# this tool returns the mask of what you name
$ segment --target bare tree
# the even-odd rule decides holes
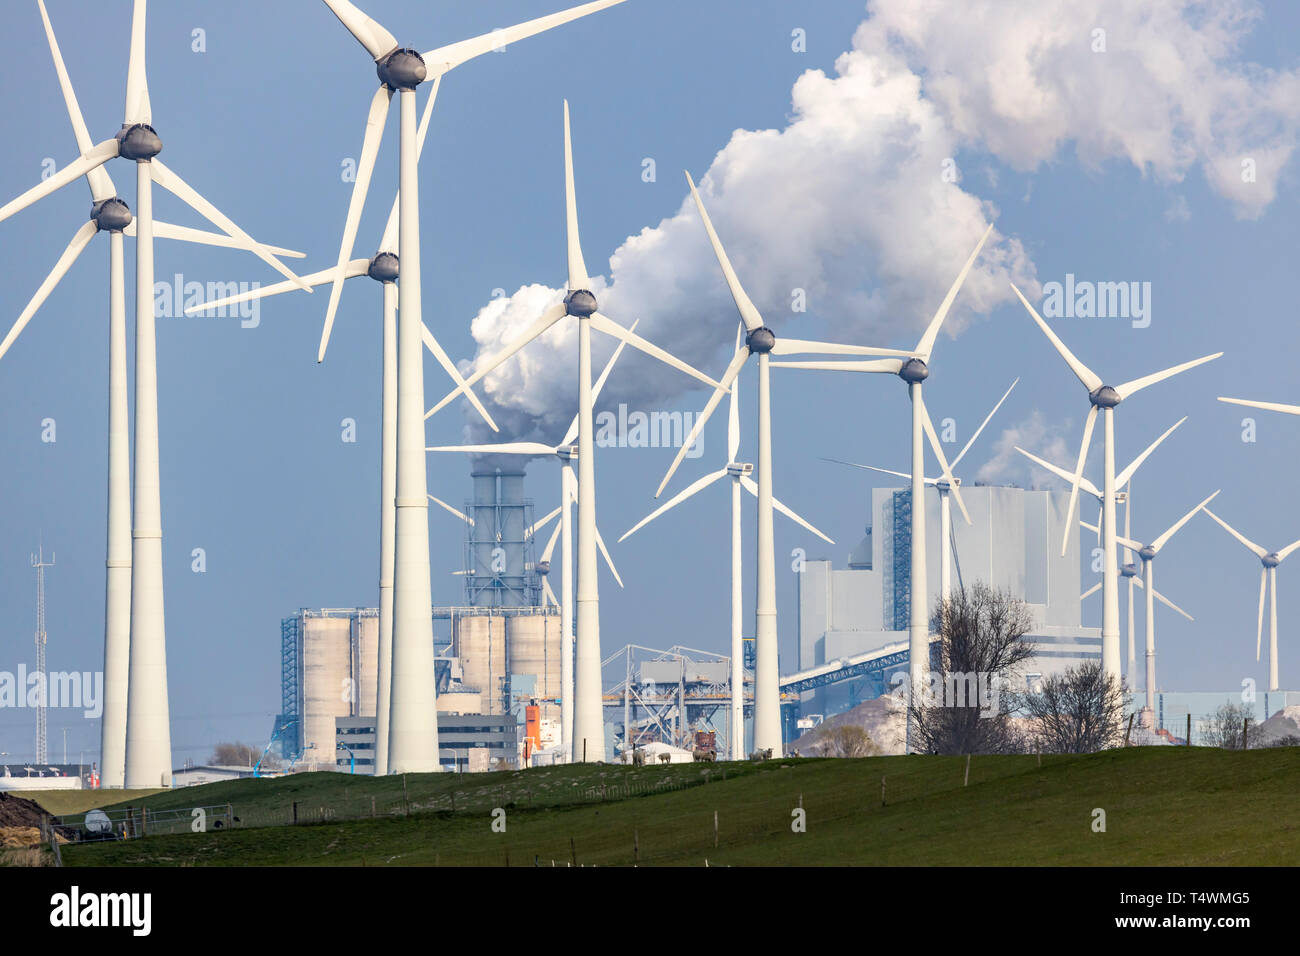
[[[210,761],[213,765],[224,766],[253,767],[262,757],[263,749],[240,742],[223,742],[215,745]],[[273,758],[269,753],[263,765],[272,764]]]
[[[812,746],[817,754],[824,757],[851,758],[867,757],[878,753],[878,749],[865,729],[855,724],[842,724],[831,727],[823,725],[812,742]]]
[[[1243,707],[1232,703],[1226,703],[1220,706],[1201,729],[1199,744],[1203,746],[1215,747],[1232,750],[1243,749],[1243,730],[1247,730],[1245,744],[1248,750],[1261,746],[1258,726],[1252,718],[1252,714]]]
[[[1010,716],[1017,696],[1011,689],[1020,681],[1021,665],[1033,654],[1032,646],[1021,639],[1032,628],[1033,618],[1025,603],[1000,590],[978,583],[939,601],[931,626],[940,637],[938,663],[922,693],[911,695],[908,707],[912,750],[943,754],[1013,753],[1023,750],[1023,742]]]
[[[1042,680],[1037,688],[1021,696],[1021,708],[1028,719],[1030,738],[1036,750],[1051,753],[1090,753],[1115,745],[1121,741],[1126,699],[1118,680],[1106,673],[1099,662],[1088,662]]]

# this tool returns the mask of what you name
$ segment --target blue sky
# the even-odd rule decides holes
[[[1123,463],[1182,415],[1190,416],[1135,480],[1134,532],[1151,538],[1216,487],[1215,512],[1270,548],[1300,538],[1289,482],[1300,421],[1259,412],[1257,442],[1241,442],[1242,410],[1214,402],[1215,394],[1300,402],[1300,385],[1286,360],[1300,345],[1286,290],[1296,244],[1297,13],[1288,3],[1222,4],[1217,22],[1171,0],[1138,17],[1136,4],[1029,5],[1015,30],[998,20],[1011,5],[827,2],[637,0],[462,67],[444,79],[420,171],[425,319],[454,358],[469,359],[510,332],[528,302],[563,283],[562,98],[571,101],[582,239],[590,272],[611,275],[608,312],[715,376],[724,367],[736,320],[694,214],[683,214],[683,167],[695,174],[739,272],[777,332],[910,347],[990,214],[998,230],[936,350],[926,400],[935,418],[954,417],[960,445],[1015,375],[1022,381],[967,462],[1002,480],[1044,480],[996,453],[1011,440],[1072,458],[1087,407],[1084,393],[1006,286],[1078,279],[1152,283],[1152,324],[1140,330],[1119,319],[1058,319],[1058,334],[1107,380],[1122,381],[1222,348],[1223,359],[1144,392],[1117,412],[1118,458]],[[256,329],[229,318],[161,318],[158,339],[168,649],[175,758],[203,760],[218,739],[264,740],[279,704],[279,618],[299,607],[374,605],[377,573],[379,289],[349,282],[325,364],[314,363],[326,292],[264,300]],[[332,265],[350,193],[341,164],[357,154],[375,73],[363,51],[321,3],[176,0],[150,9],[148,60],[153,111],[167,164],[258,239],[304,251],[300,272]],[[26,558],[41,536],[58,557],[48,583],[51,670],[102,667],[107,243],[96,240],[0,365],[0,671],[31,660],[35,580]],[[869,478],[819,461],[824,454],[906,469],[907,402],[902,383],[883,377],[774,373],[776,494],[836,539],[834,547],[777,523],[782,657],[793,660],[795,580],[779,557],[799,546],[842,563],[868,521]],[[604,651],[626,644],[727,646],[727,495],[704,494],[613,550],[628,587],[601,577]],[[1197,618],[1160,617],[1159,682],[1167,689],[1226,689],[1267,675],[1252,653],[1257,577],[1255,558],[1200,516],[1161,554],[1158,587]],[[33,1],[12,11],[0,58],[12,146],[0,158],[0,195],[15,196],[40,178],[42,159],[71,160],[73,141]],[[131,4],[47,4],[94,140],[120,126]],[[77,183],[0,225],[0,325],[11,323],[87,213],[87,191]],[[423,50],[560,8],[558,0],[503,0],[471,5],[374,0],[362,5],[408,44]],[[494,381],[485,392],[520,437],[558,439],[573,411],[561,339]],[[611,448],[598,458],[599,522],[610,542],[647,512],[672,450]],[[157,279],[277,282],[277,275],[249,255],[159,242]],[[675,373],[632,359],[610,383],[606,404],[696,411],[706,396]],[[463,528],[437,510],[430,513],[435,603],[459,603]],[[355,255],[374,251],[397,183],[396,117],[391,117]],[[1282,685],[1300,685],[1292,571],[1279,569]],[[97,748],[98,723],[51,714],[53,753]],[[456,503],[471,494],[466,462],[431,460],[429,491]],[[0,751],[30,752],[32,712],[0,710]],[[674,488],[715,466],[726,438],[722,415],[706,432],[703,458],[682,465]],[[468,420],[456,405],[429,421],[430,445],[461,442]],[[527,486],[541,513],[553,506],[558,484],[550,462],[534,462]],[[1225,180],[1223,169],[1253,148],[1262,157],[1255,191]],[[753,459],[753,371],[742,376],[744,459]],[[851,49],[871,82],[837,84],[837,56]],[[158,218],[202,226],[176,199],[155,190]],[[119,191],[135,206],[129,165],[109,164]],[[429,404],[445,393],[446,376],[426,361]],[[789,314],[789,288],[811,289],[808,313]],[[955,159],[960,183],[943,182],[936,156]],[[1035,83],[1019,83],[1012,65],[1035,63]],[[340,441],[342,419],[357,420],[357,442]],[[1089,49],[1097,23],[1106,28],[1107,52]],[[192,549],[206,550],[207,572],[191,572]],[[40,441],[44,418],[57,421],[57,442]],[[793,30],[806,31],[806,52],[792,51]]]

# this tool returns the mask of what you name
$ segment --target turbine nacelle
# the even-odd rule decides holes
[[[387,252],[380,252],[371,259],[367,273],[371,278],[382,283],[394,282],[399,276],[399,260],[397,255]]]
[[[760,326],[747,334],[745,342],[751,354],[764,354],[772,351],[776,343],[775,333],[769,328],[765,326]]]
[[[597,300],[593,293],[584,289],[570,291],[564,301],[565,308],[568,315],[578,318],[588,318],[598,311]]]
[[[954,476],[953,481],[951,483],[945,478],[941,477],[935,481],[935,486],[939,491],[944,492],[950,491],[954,484],[959,487],[963,481],[958,477]]]
[[[419,52],[412,49],[399,49],[392,51],[376,63],[376,68],[379,79],[392,90],[413,90],[428,77],[428,71],[425,63]]]
[[[1132,578],[1137,576],[1138,572],[1138,568],[1136,564],[1131,563],[1123,565],[1120,569],[1121,576],[1127,578]]]
[[[1103,384],[1088,394],[1093,405],[1103,409],[1116,407],[1122,400],[1115,388]]]
[[[162,142],[154,128],[147,124],[139,123],[129,126],[124,126],[116,135],[119,145],[119,157],[139,162],[147,162],[162,151]]]
[[[747,476],[753,473],[754,467],[752,463],[748,463],[730,462],[726,467],[727,475],[738,478],[743,476]]]
[[[1139,556],[1145,561],[1151,561],[1156,555],[1156,550],[1150,545],[1146,545],[1138,551]]]
[[[577,461],[579,456],[577,445],[564,445],[556,448],[555,454],[560,460],[568,462]]]
[[[1271,552],[1263,557],[1261,560],[1263,566],[1270,569],[1275,568],[1281,563],[1281,560],[1276,552]]]
[[[550,561],[539,561],[535,563],[534,568],[538,574],[545,576],[549,574],[551,564]]]
[[[924,381],[929,375],[928,366],[924,360],[917,358],[910,358],[904,362],[898,373],[899,377],[909,384],[918,384]]]
[[[92,205],[90,220],[94,222],[100,230],[110,232],[121,232],[132,222],[133,217],[129,207],[126,202],[117,197],[112,197]]]

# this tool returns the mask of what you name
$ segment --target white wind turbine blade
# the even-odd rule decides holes
[[[440,506],[472,527],[475,523],[474,520],[457,509],[431,494],[427,494],[428,499]]]
[[[1217,490],[1188,512],[1151,543],[1151,547],[1158,553],[1167,542],[1198,512],[1202,509],[1221,492]]]
[[[1279,550],[1276,554],[1279,562],[1283,560],[1299,547],[1300,549],[1300,539]]]
[[[506,348],[490,358],[469,378],[465,380],[466,387],[471,387],[568,314],[563,303],[558,303],[548,309]],[[458,388],[451,392],[425,414],[426,420],[454,399],[462,391]]]
[[[155,157],[148,165],[154,182],[175,195],[214,224],[245,244],[246,249],[256,255],[302,289],[310,291],[310,287],[260,244],[216,208],[176,174]]]
[[[1209,509],[1204,507],[1204,512],[1221,526],[1259,558],[1263,559],[1269,553],[1267,549],[1253,542],[1246,538]]]
[[[877,356],[893,356],[912,357],[915,353],[903,350],[838,344],[807,340],[777,337],[770,354],[777,355],[808,354],[835,354]]]
[[[215,309],[245,301],[264,298],[293,291],[300,291],[298,283],[286,281],[267,286],[249,290],[227,297],[187,307],[184,311],[186,315]],[[304,282],[314,286],[323,284],[332,280],[337,271],[336,266],[300,277]],[[366,275],[369,269],[369,259],[356,259],[347,265],[345,274],[348,278]]]
[[[1154,598],[1181,615],[1190,621],[1194,621],[1193,616],[1171,601],[1158,590],[1153,590],[1153,594]]]
[[[966,444],[952,461],[952,467],[956,467],[969,450],[992,418],[1018,383],[1018,376],[968,440]]]
[[[555,454],[555,448],[543,444],[532,442],[514,442],[510,443],[471,445],[445,446],[434,446],[426,447],[426,452],[459,452],[473,454],[496,454],[538,456],[547,456]]]
[[[1116,542],[1126,548],[1136,552],[1142,550],[1143,543],[1126,536],[1117,534],[1116,537]],[[1100,521],[1097,527],[1081,520],[1081,525],[1089,530],[1099,534]]]
[[[903,364],[902,359],[881,359],[870,361],[795,361],[770,363],[772,368],[785,368],[813,370],[896,374],[899,372]]]
[[[685,174],[694,200],[708,235],[716,257],[746,329],[751,332],[763,326],[763,319],[743,288],[717,235],[689,172]]]
[[[719,387],[719,383],[657,346],[616,323],[598,311],[590,316],[591,327],[621,340],[642,352],[686,374],[715,389]]]
[[[581,249],[576,203],[576,194],[574,179],[569,107],[567,98],[564,102],[564,138],[565,160],[566,212],[566,227],[568,286],[568,291],[589,290],[590,283]]]
[[[562,523],[557,523],[551,534],[543,553],[541,560],[545,562],[550,562],[552,558],[553,552],[559,537],[562,527]]]
[[[74,91],[43,0],[37,0],[58,79],[73,129],[79,151],[83,154],[93,150],[93,144]],[[116,195],[116,190],[106,170],[100,166],[89,171],[86,176],[94,202],[100,202]]]
[[[1071,478],[1071,490],[1064,523],[1065,531],[1062,543],[1061,556],[1065,555],[1068,548],[1070,526],[1074,513],[1086,458],[1098,412],[1098,406],[1092,404],[1085,420],[1085,426],[1076,468]]]
[[[960,510],[968,526],[974,525],[962,497],[959,484],[953,475],[945,454],[934,428],[927,409],[923,409],[922,426],[941,467],[943,477],[947,480],[950,486],[950,491]],[[917,507],[917,502],[912,504]]]
[[[981,250],[993,228],[991,222],[949,290],[924,333],[916,349],[923,361],[929,362],[939,330]]]
[[[613,575],[620,588],[624,588],[624,584],[604,542],[598,528],[595,531],[597,544],[600,552],[606,564]]]
[[[422,337],[425,347],[432,353],[436,360],[457,386],[457,391],[465,396],[478,413],[494,432],[499,432],[499,428],[475,393],[466,384],[458,369],[425,324],[421,323]]]
[[[131,126],[140,123],[151,124],[151,108],[147,82],[145,49],[146,41],[146,0],[134,0],[126,93],[124,125]]]
[[[1224,397],[1217,397],[1218,401],[1231,404],[1281,412],[1293,415],[1300,415],[1300,406],[1294,405],[1240,399]]]
[[[325,0],[326,5],[375,60],[379,60],[398,46],[397,40],[387,29],[347,0]]]
[[[738,381],[732,383],[729,398],[728,429],[728,462],[735,462],[740,444],[740,428],[738,398]],[[743,323],[738,323],[735,350],[732,356],[745,354],[742,346],[743,338]]]
[[[627,343],[621,340],[607,362],[592,389],[592,400],[593,404],[598,400],[601,392],[611,372]],[[575,415],[559,446],[569,446],[576,440],[579,428],[579,416]],[[639,323],[639,319],[633,321],[629,329],[631,331],[635,329]]]
[[[1089,597],[1093,594],[1100,590],[1102,586],[1102,582],[1100,581],[1079,596],[1081,601],[1082,601]]]
[[[119,145],[115,138],[100,143],[38,184],[0,208],[0,222],[89,173],[118,155]]]
[[[1073,482],[1075,477],[1070,472],[1043,459],[1017,446],[1015,450],[1040,466],[1063,480]],[[1102,493],[1090,480],[1081,476],[1079,480],[1079,487],[1085,492],[1098,499],[1102,498]]]
[[[910,481],[911,474],[886,469],[875,466],[866,465],[833,458],[827,458],[823,457],[821,460],[845,465],[865,470],[868,470],[901,478]],[[923,478],[924,483],[928,485],[937,485],[938,479],[930,478]]]
[[[76,260],[98,230],[96,223],[88,220],[79,228],[53,268],[41,284],[0,345],[0,359],[4,356],[10,347]]]
[[[728,475],[728,469],[724,468],[700,478],[656,509],[631,528],[618,539],[620,543],[625,540],[637,531],[658,517],[713,483]]]
[[[1257,661],[1260,660],[1262,644],[1262,630],[1268,574],[1268,568],[1261,568],[1258,609],[1257,618]]]
[[[595,1],[509,27],[500,29],[484,35],[443,46],[423,54],[423,58],[431,75],[438,75],[449,71],[473,58],[597,12],[618,4],[625,0],[595,0]]]
[[[546,576],[543,576],[542,579],[544,600],[549,601],[550,606],[559,607],[559,602],[552,589]]]
[[[336,315],[343,284],[342,268],[351,258],[359,225],[391,102],[392,91],[387,85],[381,85],[374,95],[370,106],[361,150],[339,250],[336,276],[332,284],[328,306],[318,351],[318,363],[323,361]]]
[[[731,388],[750,353],[747,348],[736,353],[723,375],[718,387],[712,392],[701,413],[697,416],[690,432],[678,452],[655,493],[656,499],[661,494],[674,473],[702,432],[704,426],[715,409],[723,394]]]
[[[216,247],[246,250],[247,248],[240,240],[224,233],[216,233],[168,223],[154,219],[153,224],[154,237],[175,240]],[[277,257],[304,258],[306,253],[265,244],[263,248]],[[137,224],[134,219],[123,230],[125,235],[133,237],[137,235]],[[297,289],[296,285],[289,283],[291,287]]]
[[[400,189],[395,196],[390,210],[390,214],[377,251],[395,254],[399,253],[398,240],[398,233],[400,217]],[[416,157],[418,162],[422,152],[441,81],[439,76],[432,81],[430,93],[418,126],[417,136]]]
[[[525,537],[531,537],[535,535],[551,521],[555,519],[561,512],[563,506],[559,506],[534,523],[525,533]]]
[[[1175,430],[1186,420],[1185,416],[1168,429],[1153,442],[1125,468],[1116,476],[1116,488],[1126,486],[1136,471],[1151,453]]]
[[[834,544],[833,540],[774,497],[772,501],[774,509],[829,543]],[[749,476],[741,476],[739,480],[744,488],[754,497],[758,498],[758,486]]]
[[[1116,392],[1122,400],[1147,387],[1171,377],[1181,372],[1211,361],[1221,356],[1224,352],[1218,352],[1133,380],[1115,387]]]
[[[1013,282],[1011,287],[1040,328],[1080,381],[1090,393],[1104,384],[1101,379],[1077,358],[1056,335],[1027,300]]]

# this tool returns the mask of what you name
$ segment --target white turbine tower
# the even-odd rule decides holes
[[[1134,586],[1142,587],[1137,568],[1132,562],[1126,547],[1126,559],[1120,573],[1128,581],[1127,605],[1128,651],[1127,681],[1130,688],[1136,687],[1136,673],[1134,601]],[[1115,486],[1130,489],[1133,476],[1153,451],[1187,419],[1185,415],[1156,439],[1115,476]],[[1098,534],[1099,546],[1102,540],[1101,528],[1104,524],[1104,495],[1092,482],[1080,475],[1079,488],[1097,500],[1101,508],[1098,527],[1083,525]],[[1066,482],[1073,482],[1075,476],[1065,468],[1049,462],[1017,446],[1016,451]],[[1125,537],[1130,536],[1131,491],[1127,489],[1124,493],[1125,515]],[[1103,582],[1099,582],[1080,596],[1081,602],[1101,588]],[[1191,617],[1156,592],[1155,597],[1186,616]]]
[[[1270,636],[1269,691],[1280,690],[1279,682],[1277,616],[1277,568],[1283,560],[1300,546],[1300,539],[1277,551],[1270,551],[1248,539],[1206,507],[1204,512],[1259,558],[1262,564],[1260,579],[1257,624],[1257,661],[1261,652],[1264,608],[1266,591],[1270,599]]]
[[[715,231],[692,179],[686,172],[688,184],[717,259],[746,330],[745,348],[736,353],[655,493],[659,497],[723,395],[731,387],[749,356],[758,355],[758,502],[756,580],[754,746],[757,751],[771,750],[774,756],[782,756],[783,745],[780,716],[773,515],[770,374],[770,356],[791,354],[910,355],[899,351],[777,337],[765,322],[742,286]]]
[[[547,569],[542,572],[544,591],[560,607],[562,639],[561,662],[561,747],[567,758],[573,759],[569,749],[573,728],[574,660],[573,568],[572,507],[577,501],[577,480],[573,471],[573,462],[579,458],[578,448],[573,444],[579,430],[579,416],[575,416],[560,443],[555,446],[529,442],[521,442],[460,446],[436,446],[426,449],[431,452],[459,452],[473,454],[523,455],[527,457],[552,456],[561,462],[560,506],[533,525],[527,533],[534,536],[554,518],[560,518],[538,562]],[[561,595],[558,599],[548,584],[549,566],[554,549],[561,537],[563,541],[561,564]],[[592,403],[596,402],[613,368],[627,343],[620,341],[592,389]],[[597,527],[596,544],[620,588],[622,581]],[[468,517],[435,498],[438,504],[469,522]],[[632,323],[629,332],[635,330],[639,320]]]
[[[593,329],[609,334],[715,388],[718,383],[600,313],[581,251],[574,185],[568,102],[564,104],[565,134],[566,215],[568,275],[567,294],[563,301],[549,308],[507,347],[484,362],[466,382],[472,386],[567,315],[578,321],[579,378],[577,600],[573,747],[574,759],[603,761],[605,753],[596,557],[597,545],[593,443],[591,353],[590,336]],[[457,396],[453,391],[426,414],[431,416]]]
[[[137,254],[134,493],[130,585],[130,641],[123,782],[127,788],[167,786],[170,782],[171,756],[167,689],[162,564],[154,295],[152,186],[156,181],[229,235],[234,245],[250,250],[291,280],[298,280],[268,249],[252,239],[157,158],[163,144],[153,127],[145,65],[146,0],[134,0],[124,122],[114,137],[86,149],[79,136],[80,157],[0,209],[0,221],[93,171],[118,156],[137,163]],[[61,261],[68,265],[99,227],[125,229],[130,214],[125,205],[111,202],[112,196],[97,209]]]
[[[1155,642],[1154,601],[1156,597],[1153,573],[1154,559],[1173,536],[1197,513],[1219,494],[1217,490],[1188,512],[1150,543],[1142,543],[1127,537],[1118,537],[1119,542],[1136,552],[1142,561],[1143,586],[1145,593],[1145,629],[1146,633],[1145,662],[1145,726],[1154,727],[1155,661]]]
[[[422,312],[419,244],[418,163],[415,90],[425,80],[438,78],[477,56],[624,1],[602,0],[423,53],[400,47],[392,33],[347,0],[325,0],[326,5],[374,59],[380,83],[372,101],[331,293],[318,359],[323,357],[393,92],[400,93],[400,170],[399,258],[408,263],[400,285],[397,342],[396,449],[392,650],[388,739],[389,773],[439,770],[435,691],[431,677],[433,666],[426,457],[423,425],[424,389],[421,346]]]
[[[926,680],[930,665],[930,616],[926,601],[926,541],[924,495],[924,435],[929,441],[943,472],[943,477],[969,526],[971,519],[924,405],[922,383],[930,376],[929,363],[941,326],[993,227],[989,224],[923,334],[911,358],[855,362],[788,362],[774,363],[779,367],[855,372],[896,374],[907,384],[912,410],[911,430],[910,557],[909,580],[909,682],[913,694],[919,693]]]
[[[738,379],[732,383],[729,406],[727,460],[722,468],[699,479],[641,520],[620,538],[621,542],[661,515],[715,482],[727,477],[731,477],[731,618],[729,755],[732,760],[744,759],[744,702],[742,608],[743,567],[741,529],[741,488],[758,498],[759,486],[752,480],[753,465],[737,461],[740,442],[740,425],[738,405]],[[772,506],[830,544],[835,542],[773,497]],[[738,331],[735,354],[743,357],[741,334],[744,328],[743,323]]]
[[[941,552],[940,575],[940,600],[947,598],[951,591],[951,561],[956,551],[956,543],[951,530],[951,519],[950,486],[945,478],[923,478],[924,485],[936,486],[940,495],[940,548]],[[949,465],[952,469],[956,468],[1018,382],[1017,377]],[[828,458],[823,460],[911,480],[912,475],[869,465]],[[960,477],[955,481],[960,486]]]
[[[1117,532],[1115,509],[1117,488],[1114,455],[1114,410],[1121,402],[1147,387],[1221,356],[1222,352],[1211,354],[1113,387],[1105,384],[1101,378],[1077,358],[1054,333],[1013,283],[1013,289],[1031,316],[1088,392],[1090,407],[1085,423],[1079,457],[1071,481],[1071,493],[1064,522],[1063,555],[1067,548],[1081,476],[1099,409],[1104,412],[1104,477],[1102,493],[1103,519],[1103,587],[1102,655],[1103,669],[1117,681],[1121,679],[1118,601]]]
[[[130,455],[128,425],[125,290],[125,274],[122,236],[137,233],[128,205],[119,197],[107,170],[99,165],[84,174],[92,196],[90,219],[83,224],[0,345],[2,358],[99,230],[109,234],[109,347],[107,517],[104,695],[101,734],[100,778],[103,789],[117,789],[123,787],[130,646],[131,542]],[[88,153],[93,146],[43,1],[37,0],[58,79],[79,150]],[[241,241],[228,236],[154,221],[153,235],[211,245],[245,247]],[[273,248],[278,255],[301,257],[301,253]]]

